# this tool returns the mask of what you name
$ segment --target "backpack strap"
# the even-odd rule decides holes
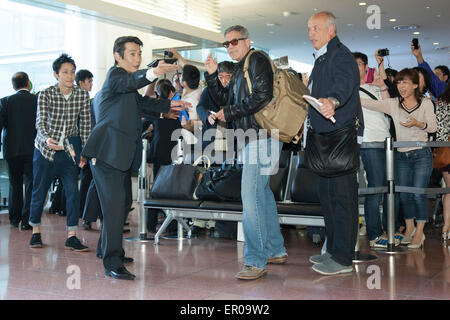
[[[256,52],[260,52],[264,54],[271,64],[272,70],[275,76],[275,73],[277,69],[271,58],[267,56],[265,52],[258,50],[250,50],[245,60],[243,69],[244,75],[244,77],[246,80],[250,95],[251,93],[252,95],[252,86],[250,78],[248,71],[249,63],[251,55]]]
[[[378,100],[379,99],[372,94],[372,93],[365,89],[361,87],[359,87],[359,90],[363,92],[367,95],[374,100]]]

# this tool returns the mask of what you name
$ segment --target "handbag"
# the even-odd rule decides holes
[[[204,172],[195,194],[198,199],[216,201],[241,201],[241,190],[242,166],[235,164],[229,164],[223,163],[221,167],[215,168],[211,168]]]
[[[155,179],[152,187],[150,193],[151,198],[158,199],[196,200],[194,193],[201,179],[203,170],[204,171],[211,165],[210,158],[203,156],[197,159],[192,165],[186,164],[174,164],[161,166]],[[205,168],[198,166],[201,161],[205,164]]]
[[[305,166],[312,171],[320,176],[327,177],[337,177],[355,172],[359,169],[360,161],[359,155],[360,151],[360,146],[357,142],[357,124],[351,124],[337,130],[329,132],[319,133],[312,130],[308,131],[307,136],[307,140],[305,156]]]
[[[438,147],[433,150],[433,168],[437,169],[441,169],[445,167],[450,164],[450,147]]]

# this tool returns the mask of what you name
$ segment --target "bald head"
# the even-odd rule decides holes
[[[310,40],[313,46],[316,50],[320,49],[336,36],[336,17],[330,12],[324,11],[316,14],[311,17],[308,21],[308,29]]]

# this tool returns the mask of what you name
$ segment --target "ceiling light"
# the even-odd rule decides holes
[[[431,7],[429,6],[424,7],[427,9],[431,9]]]
[[[360,2],[359,5],[361,6],[365,6],[368,4],[365,2]]]
[[[388,21],[392,22],[396,22],[398,20],[394,18],[393,18]]]
[[[283,14],[284,17],[287,17],[291,15],[291,12],[287,11],[284,11]]]
[[[435,45],[435,46],[440,44],[438,43],[440,42],[434,42],[433,45]]]
[[[266,26],[271,27],[275,26],[275,24],[273,23],[266,23]]]
[[[416,31],[417,32],[413,32],[414,35],[420,35],[420,32]]]
[[[313,8],[313,11],[318,11],[318,9],[317,8]]]
[[[350,23],[346,25],[350,27],[354,25]]]

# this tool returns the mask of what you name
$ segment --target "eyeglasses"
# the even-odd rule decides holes
[[[244,40],[249,38],[238,38],[240,39],[234,38],[236,39],[231,39],[233,40],[223,42],[222,45],[226,48],[227,48],[231,45],[235,46],[237,45],[239,40]]]

